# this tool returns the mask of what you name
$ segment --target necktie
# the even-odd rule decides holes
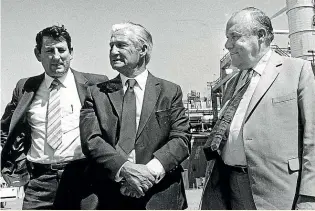
[[[136,137],[136,98],[134,90],[134,87],[136,83],[136,79],[128,79],[126,83],[128,84],[128,87],[126,91],[123,99],[122,116],[121,122],[120,135],[119,140],[116,146],[117,151],[121,153],[123,155],[127,157],[134,148],[135,141]]]
[[[60,96],[59,85],[61,84],[59,80],[58,79],[54,79],[50,86],[50,94],[47,108],[46,119],[47,126],[46,129],[46,134],[47,142],[53,149],[57,149],[57,148],[62,142],[62,138],[61,117],[61,113]]]
[[[233,96],[229,102],[228,103],[221,118],[217,121],[208,138],[203,148],[206,156],[207,160],[210,160],[215,158],[219,155],[221,155],[221,151],[223,148],[228,138],[230,125],[232,121],[236,111],[239,105],[241,100],[249,85],[254,72],[254,70],[253,69],[249,69],[245,75],[241,82],[244,81],[240,88],[236,90]]]

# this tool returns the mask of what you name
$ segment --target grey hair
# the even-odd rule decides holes
[[[112,26],[111,35],[115,34],[113,33],[120,30],[128,31],[132,32],[135,36],[135,39],[137,40],[132,40],[137,44],[141,46],[146,45],[147,47],[147,52],[145,56],[145,64],[148,64],[151,58],[151,56],[153,45],[152,37],[149,31],[144,27],[142,25],[130,22],[127,22],[123,23],[115,24]]]
[[[249,12],[249,14],[254,21],[253,22],[253,26],[252,24],[251,29],[254,34],[258,33],[258,31],[260,28],[264,28],[265,29],[267,33],[266,37],[266,41],[269,46],[272,41],[273,41],[274,37],[273,29],[271,21],[269,17],[262,11],[254,7],[248,7],[243,9],[239,12],[245,11],[243,12]],[[238,14],[237,12],[235,15]]]

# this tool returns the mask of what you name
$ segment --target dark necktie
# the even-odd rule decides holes
[[[46,115],[46,124],[47,122],[46,133],[47,142],[53,149],[57,149],[57,148],[62,142],[62,136],[61,117],[61,113],[60,96],[59,85],[61,84],[59,80],[58,79],[54,79],[51,84],[50,87],[50,93],[49,98]]]
[[[125,93],[123,100],[122,114],[119,140],[116,146],[117,151],[121,154],[127,157],[134,148],[135,141],[136,137],[136,98],[134,90],[134,87],[136,83],[136,79],[128,79],[126,83],[128,84],[128,87]]]
[[[229,102],[228,103],[222,115],[218,121],[217,121],[208,138],[203,148],[206,156],[207,160],[210,160],[215,158],[219,155],[221,155],[221,152],[228,138],[229,134],[230,125],[232,121],[236,111],[239,105],[241,100],[249,85],[254,72],[254,70],[253,69],[249,69],[242,80],[244,83],[235,92],[233,96]]]

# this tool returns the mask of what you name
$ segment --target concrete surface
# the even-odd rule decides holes
[[[199,205],[202,192],[202,189],[189,189],[191,190],[186,190],[186,194],[188,202],[188,210],[198,210]],[[3,208],[0,209],[2,210],[21,210],[22,206],[23,199],[18,199],[16,200],[7,202],[6,206]]]

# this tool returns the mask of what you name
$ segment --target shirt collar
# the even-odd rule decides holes
[[[71,70],[68,70],[63,76],[59,77],[58,78],[58,79],[62,85],[63,87],[67,87],[69,85],[71,78],[72,76],[73,78],[73,74]],[[45,73],[45,77],[44,82],[47,88],[49,88],[51,84],[54,79],[55,78],[50,77],[47,73]]]
[[[145,88],[146,82],[148,75],[148,70],[146,69],[145,71],[138,75],[134,78],[136,81],[141,90],[144,90]],[[129,79],[131,79],[133,78],[129,78],[124,75],[120,73],[120,75],[122,82],[123,86],[126,86],[126,81]]]
[[[262,75],[267,64],[271,56],[272,52],[272,51],[270,48],[267,52],[252,69],[260,75]]]

